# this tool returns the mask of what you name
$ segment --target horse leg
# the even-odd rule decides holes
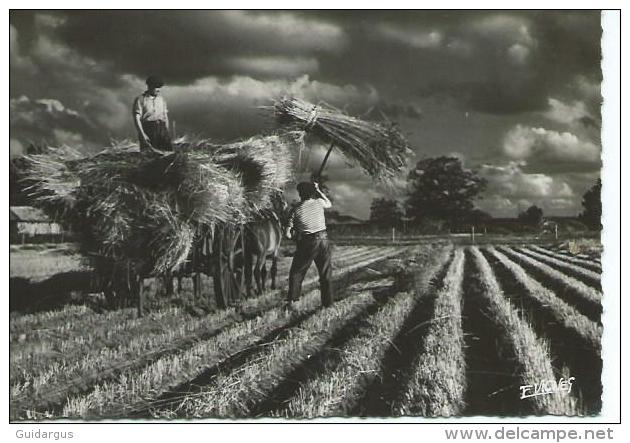
[[[171,272],[167,272],[164,276],[164,290],[166,297],[172,297],[175,291],[175,289],[173,283],[173,275]]]
[[[177,281],[177,293],[178,295],[181,294],[182,288],[182,282],[183,276],[182,274],[178,274],[176,277]]]
[[[261,253],[257,256],[256,264],[255,262],[253,273],[254,273],[254,277],[256,284],[256,291],[257,295],[263,294],[262,293],[261,270],[264,263],[264,255],[265,254]]]
[[[266,288],[265,289],[266,283],[267,274],[266,259],[263,259],[261,270],[261,281],[262,291],[265,292]]]
[[[195,299],[199,298],[201,290],[201,274],[200,272],[196,272],[191,276],[193,284],[193,293],[194,299]]]
[[[251,254],[247,253],[245,254],[244,271],[246,289],[246,297],[249,298],[252,296],[252,258]]]
[[[276,289],[276,285],[277,265],[278,260],[277,255],[277,253],[272,256],[272,264],[270,270],[271,284],[271,288],[272,290]]]

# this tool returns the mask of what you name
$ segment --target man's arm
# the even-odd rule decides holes
[[[133,111],[133,119],[134,125],[137,131],[139,139],[143,142],[150,147],[152,147],[149,139],[143,129],[141,121],[141,117],[142,111],[140,101],[140,96],[134,102],[133,108],[132,113]]]
[[[164,106],[164,110],[165,122],[167,130],[169,133],[170,135],[170,127],[169,123],[168,108],[165,100],[163,99]]]
[[[325,194],[320,190],[319,185],[317,182],[314,183],[315,189],[319,197],[319,199],[323,200],[323,208],[326,209],[332,207],[332,204]]]

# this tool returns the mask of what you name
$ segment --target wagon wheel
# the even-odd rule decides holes
[[[241,296],[244,284],[244,244],[242,227],[221,226],[216,228],[213,251],[215,258],[215,263],[213,275],[216,301],[219,308],[225,308],[239,301]]]

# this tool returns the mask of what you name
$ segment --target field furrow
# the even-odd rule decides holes
[[[327,416],[343,416],[352,415],[369,391],[388,374],[384,374],[385,357],[397,338],[420,298],[427,296],[424,290],[448,258],[450,248],[446,248],[426,260],[426,264],[408,269],[408,273],[418,273],[423,276],[411,275],[406,286],[376,313],[367,319],[354,337],[337,350],[335,358],[328,358],[321,362],[317,375],[304,381],[286,404],[276,401],[276,407],[272,414],[276,416],[313,418]],[[417,286],[413,283],[421,283],[422,287]]]
[[[413,368],[407,388],[403,395],[404,400],[400,411],[402,415],[443,416],[460,415],[464,406],[464,394],[466,387],[466,371],[464,353],[464,339],[462,327],[461,309],[464,256],[463,250],[457,249],[446,274],[442,288],[436,295],[435,305],[432,320],[428,326],[425,339],[422,346],[422,351]]]
[[[304,295],[296,304],[294,311],[286,311],[282,308],[274,308],[253,319],[237,324],[211,339],[200,342],[184,352],[161,359],[143,369],[139,374],[125,374],[115,381],[103,383],[98,389],[86,395],[70,398],[63,410],[63,416],[72,417],[123,417],[163,408],[170,404],[177,403],[181,395],[164,395],[168,392],[173,393],[184,392],[184,397],[189,393],[181,387],[186,383],[190,387],[197,384],[202,376],[208,377],[207,372],[221,363],[231,361],[234,357],[245,350],[262,349],[268,345],[266,337],[295,323],[315,313],[320,306],[320,291],[314,290]],[[354,302],[339,302],[339,307],[352,307]]]
[[[555,294],[527,275],[521,267],[499,252],[489,249],[482,252],[492,264],[506,295],[513,305],[519,306],[537,335],[548,342],[557,382],[561,378],[574,377],[572,395],[577,401],[577,413],[581,415],[597,413],[601,410],[601,395],[602,391],[601,376],[602,365],[601,350],[601,339],[602,327],[584,316],[555,296]]]
[[[240,314],[236,315],[233,309],[216,312],[199,324],[206,330],[197,334],[177,337],[173,331],[155,336],[141,334],[135,340],[113,349],[108,348],[96,351],[94,355],[87,356],[76,362],[46,369],[44,373],[24,382],[11,386],[11,413],[20,415],[26,411],[36,411],[47,410],[63,402],[69,393],[79,394],[90,390],[99,382],[114,378],[121,374],[141,368],[167,355],[176,353],[193,345],[196,341],[205,340],[215,335],[228,326],[242,319],[242,316],[255,316],[281,303],[281,293],[277,290],[265,294],[259,298],[247,300],[244,304]],[[336,280],[343,280],[347,275],[373,263],[401,254],[404,250],[393,248],[385,248],[375,257],[369,256],[360,261],[334,272],[332,277]],[[317,284],[317,277],[312,277],[304,280],[305,289]]]
[[[601,273],[592,271],[578,265],[556,258],[550,257],[544,254],[538,252],[530,248],[522,247],[516,249],[516,250],[557,269],[586,284],[599,290],[601,290]]]
[[[416,263],[408,271],[411,277],[407,286],[415,292],[414,307],[389,345],[382,359],[379,374],[365,389],[364,395],[353,407],[350,413],[355,416],[399,416],[403,414],[401,405],[405,404],[405,395],[413,372],[411,368],[417,367],[428,325],[430,325],[434,310],[436,295],[442,287],[453,256],[453,246],[442,250],[439,254],[434,254],[427,265]]]
[[[86,315],[82,318],[57,327],[44,330],[40,329],[38,334],[40,338],[27,340],[18,347],[14,347],[10,354],[10,385],[29,385],[35,389],[42,384],[36,377],[43,375],[46,381],[51,380],[51,374],[62,372],[70,372],[69,367],[73,362],[81,365],[80,360],[90,360],[94,354],[107,352],[106,349],[117,350],[122,346],[132,345],[139,340],[154,341],[154,338],[165,332],[173,338],[196,334],[203,334],[207,324],[220,324],[222,319],[211,316],[204,318],[193,317],[180,309],[170,307],[141,318],[133,318],[133,312],[117,312],[124,318],[116,319],[116,310],[102,315],[103,319],[93,312]],[[348,254],[340,257],[336,263],[335,268],[347,267],[348,263],[372,258],[379,250],[364,251],[359,254]],[[268,297],[264,296],[256,300],[244,301],[243,309],[247,310],[264,302]],[[42,331],[46,331],[47,339],[41,340]],[[109,327],[100,327],[106,319]],[[315,272],[311,272],[309,278],[315,278]],[[224,312],[218,312],[216,316],[222,316]],[[256,314],[255,310],[248,314]]]
[[[43,337],[67,337],[72,334],[83,335],[87,331],[101,331],[104,326],[124,322],[135,322],[135,308],[129,308],[100,313],[94,311],[84,306],[68,306],[62,310],[45,313],[25,315],[11,321],[10,330],[11,341],[19,340],[23,343],[32,340],[37,340]],[[352,261],[359,260],[369,255],[376,255],[380,250],[387,251],[383,248],[342,248],[339,254],[333,256],[333,267],[340,268],[350,265]],[[288,275],[288,270],[290,266],[290,259],[283,260],[286,272],[278,274],[278,279],[283,281]],[[316,275],[312,271],[311,276]]]
[[[87,328],[81,333],[69,333],[64,336],[62,331],[50,331],[47,340],[45,334],[37,340],[28,341],[19,346],[14,347],[10,353],[10,384],[23,383],[28,381],[32,384],[33,380],[40,374],[49,370],[56,372],[58,368],[65,370],[70,363],[76,362],[104,349],[109,348],[113,349],[120,347],[122,343],[137,339],[139,334],[146,334],[155,336],[168,331],[172,335],[179,329],[183,329],[181,334],[187,334],[193,332],[203,320],[198,318],[191,317],[178,308],[168,308],[151,314],[142,318],[130,318],[120,322],[113,322],[109,328]]]
[[[507,255],[529,271],[534,277],[552,290],[557,295],[572,305],[583,314],[588,316],[592,319],[598,319],[602,309],[601,300],[602,296],[601,292],[569,276],[564,273],[525,254],[516,251],[508,247],[497,247],[497,250]]]
[[[31,314],[17,315],[11,319],[9,332],[12,341],[17,341],[22,334],[30,334],[37,335],[41,329],[48,330],[57,326],[62,326],[67,322],[72,322],[94,312],[89,307],[82,305],[65,306],[63,309]],[[55,325],[58,321],[59,325]]]
[[[367,313],[368,309],[377,303],[369,290],[356,296],[338,303],[329,308],[325,309],[308,319],[298,328],[293,329],[269,344],[241,365],[224,374],[220,374],[198,393],[186,396],[175,408],[161,408],[153,411],[154,416],[167,417],[243,417],[251,415],[254,404],[267,396],[272,388],[277,387],[291,370],[309,359],[312,354],[316,354],[331,338],[336,336],[350,324]]]
[[[519,373],[520,385],[529,385],[544,380],[555,380],[555,377],[547,343],[538,337],[527,322],[504,294],[490,265],[477,247],[472,247],[471,251],[476,266],[480,274],[479,282],[487,299],[490,316],[501,328],[501,333],[507,340],[511,346],[512,353],[516,359],[519,367]],[[550,395],[532,397],[523,405],[531,407],[532,412],[538,414],[574,415],[578,412],[576,402],[574,398],[564,393],[559,395]],[[518,391],[514,389],[510,394],[512,400],[516,399]]]
[[[556,253],[568,258],[573,258],[590,262],[594,262],[597,264],[601,265],[601,254],[597,253],[585,254],[587,253],[580,253],[576,254],[566,250],[562,249],[555,247],[557,248],[549,248],[552,252]]]
[[[30,314],[10,313],[9,398],[9,420],[110,419],[289,418],[422,416],[426,417],[555,415],[582,416],[602,412],[602,305],[600,244],[593,238],[570,239],[553,246],[540,246],[534,237],[501,238],[501,244],[493,245],[493,237],[481,237],[482,246],[469,246],[466,238],[457,235],[410,238],[396,244],[384,237],[347,239],[349,246],[333,247],[334,305],[322,308],[318,274],[312,266],[303,283],[303,296],[290,307],[285,304],[291,245],[284,245],[278,263],[277,288],[237,302],[238,306],[218,311],[215,306],[212,277],[201,276],[202,298],[194,298],[192,280],[186,278],[180,292],[167,297],[163,279],[145,279],[148,315],[137,319],[135,307],[105,311],[103,298],[85,295],[86,305],[68,305],[57,310]],[[571,377],[572,391],[521,398],[523,386],[542,382],[556,384]],[[50,308],[71,300],[53,297],[42,287],[29,287],[29,296],[47,298]],[[67,287],[87,287],[89,281],[77,276]],[[567,253],[566,248],[587,253],[579,255]],[[31,310],[23,296],[24,311]]]
[[[541,246],[535,245],[530,245],[529,248],[547,256],[568,262],[585,268],[598,274],[601,274],[602,270],[601,264],[598,260],[592,259],[583,259],[575,257],[571,255],[563,254],[558,252]]]
[[[502,264],[510,271],[512,275],[527,291],[528,295],[536,299],[541,305],[546,307],[552,314],[558,323],[571,330],[580,337],[594,349],[600,349],[600,344],[602,331],[602,327],[587,317],[581,314],[574,308],[561,299],[553,292],[546,288],[540,283],[527,274],[524,269],[506,255],[491,246],[486,249]]]

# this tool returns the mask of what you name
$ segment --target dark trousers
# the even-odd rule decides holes
[[[143,129],[150,141],[153,148],[165,151],[172,151],[173,149],[169,132],[164,121],[143,121],[142,124]],[[147,148],[141,142],[141,148]]]
[[[298,238],[296,250],[292,262],[289,275],[289,280],[288,301],[291,302],[299,299],[303,280],[309,268],[314,260],[319,274],[322,305],[329,306],[333,303],[334,299],[332,287],[332,278],[331,247],[325,231],[308,235],[302,235]]]

